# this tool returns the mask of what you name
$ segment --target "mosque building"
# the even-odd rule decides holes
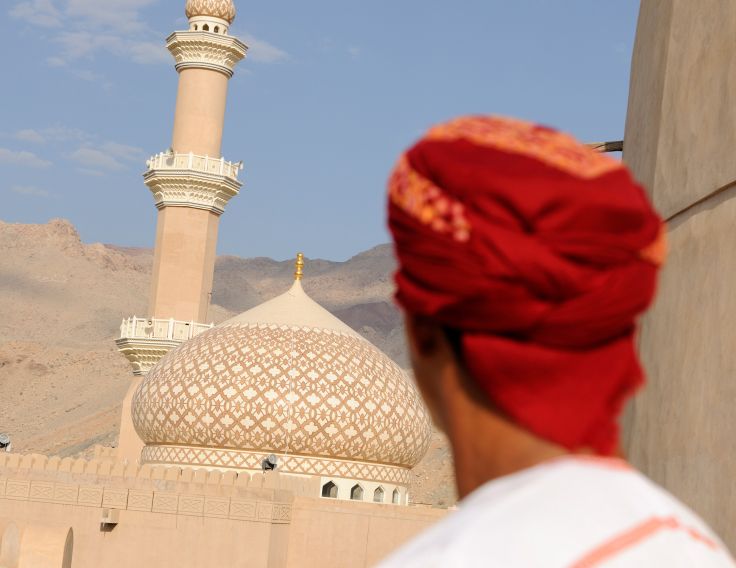
[[[119,445],[92,460],[0,453],[0,568],[216,566],[286,568],[370,566],[446,512],[410,504],[409,472],[427,452],[432,422],[411,380],[387,355],[311,299],[301,286],[305,273],[304,256],[298,254],[293,286],[287,292],[215,327],[207,322],[219,222],[229,200],[240,193],[242,163],[224,160],[221,150],[228,82],[249,48],[228,32],[236,14],[233,0],[188,0],[185,7],[190,29],[169,35],[167,46],[175,59],[179,82],[171,148],[149,159],[144,177],[158,211],[152,283],[148,315],[124,319],[116,344],[132,366],[133,378],[123,405]]]
[[[215,327],[208,321],[219,222],[228,204],[241,190],[242,163],[222,158],[221,142],[229,80],[248,47],[229,33],[236,11],[232,0],[186,0],[189,29],[173,33],[166,41],[180,75],[171,148],[151,158],[143,178],[159,208],[149,312],[124,320],[116,346],[132,365],[133,376],[123,407],[119,445],[89,460],[13,453],[9,440],[0,439],[0,568],[141,568],[156,567],[353,568],[373,566],[391,551],[444,516],[446,511],[412,504],[408,489],[408,474],[427,449],[431,422],[411,382],[388,357],[309,298],[301,286],[310,271],[299,256],[293,287],[288,292]],[[642,0],[633,60],[623,158],[669,223],[671,253],[657,304],[644,322],[639,344],[651,384],[631,407],[625,421],[625,449],[634,465],[695,508],[732,547],[736,547],[736,496],[729,472],[736,472],[733,363],[732,355],[735,257],[731,252],[736,166],[731,156],[736,109],[724,93],[736,92],[732,61],[736,4],[715,0],[661,2]]]

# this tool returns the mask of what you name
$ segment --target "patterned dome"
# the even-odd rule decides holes
[[[231,25],[236,16],[236,9],[233,0],[187,0],[185,11],[187,18],[199,16],[206,16],[215,17],[226,21]]]
[[[401,369],[378,349],[308,297],[298,280],[288,292],[190,340],[169,353],[151,370],[135,393],[132,411],[135,428],[146,444],[142,456],[143,462],[258,469],[264,456],[273,453],[280,455],[280,471],[405,482],[408,469],[417,464],[428,448],[431,431],[430,419],[412,383]]]

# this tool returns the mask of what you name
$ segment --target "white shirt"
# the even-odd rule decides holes
[[[522,568],[735,568],[736,564],[721,541],[698,516],[658,486],[620,460],[567,456],[485,484],[461,502],[459,509],[380,564],[380,568],[441,568],[463,567]]]

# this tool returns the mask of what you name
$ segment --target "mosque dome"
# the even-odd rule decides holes
[[[236,16],[236,9],[233,0],[187,0],[185,11],[187,18],[191,18],[201,16],[218,18],[226,21],[231,25]]]
[[[142,462],[259,470],[266,455],[276,454],[281,472],[407,483],[409,469],[417,464],[427,450],[431,432],[429,416],[412,382],[390,358],[310,298],[303,290],[299,277],[288,292],[201,334],[170,352],[148,373],[134,395],[132,410],[134,426],[146,445],[142,454]]]

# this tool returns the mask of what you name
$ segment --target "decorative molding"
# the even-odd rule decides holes
[[[170,207],[188,207],[207,210],[219,215],[223,213],[228,202],[239,193],[242,183],[225,175],[207,173],[191,170],[176,170],[163,169],[149,171],[144,174],[144,181],[154,196],[154,201],[157,208]]]
[[[409,484],[409,469],[401,467],[372,463],[355,462],[306,456],[288,455],[278,455],[278,472],[286,474],[295,474],[343,478],[401,485],[405,486]],[[176,446],[149,446],[144,447],[141,456],[141,463],[155,465],[176,465],[214,467],[226,469],[259,471],[265,455],[263,452],[255,452],[220,449]]]
[[[167,39],[167,47],[175,59],[177,72],[190,68],[208,69],[225,74],[228,78],[232,77],[236,64],[246,57],[248,48],[243,42],[232,36],[216,34],[202,31],[180,31],[172,33]]]
[[[139,376],[145,375],[172,349],[181,344],[184,340],[166,340],[151,338],[141,338],[137,339],[122,338],[115,340],[119,352],[130,362],[134,375]]]

